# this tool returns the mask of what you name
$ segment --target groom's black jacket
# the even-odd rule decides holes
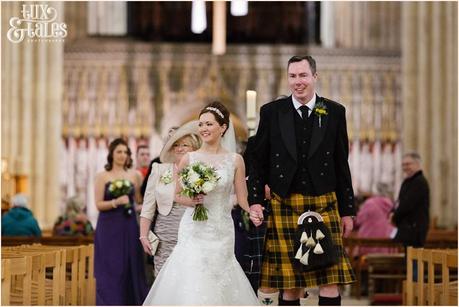
[[[297,162],[301,157],[298,153],[295,129],[295,111],[291,97],[268,103],[261,107],[259,126],[254,140],[251,147],[251,165],[248,170],[249,176],[248,184],[250,204],[262,204],[264,197],[264,185],[268,184],[273,192],[282,197],[287,197],[292,190],[292,184],[299,164],[307,165],[311,185],[308,189],[308,194],[316,196],[335,191],[337,196],[339,216],[346,216],[355,215],[354,198],[351,177],[348,161],[349,144],[348,140],[345,113],[345,109],[341,104],[322,97],[317,96],[316,105],[323,103],[326,107],[328,114],[321,116],[319,127],[319,117],[314,115],[308,154],[301,163]]]

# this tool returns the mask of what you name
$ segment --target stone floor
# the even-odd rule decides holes
[[[369,301],[367,298],[363,297],[359,300],[354,298],[348,297],[343,297],[342,300],[341,305],[344,306],[369,306]],[[301,305],[306,306],[318,306],[318,297],[316,296],[312,296],[312,295],[306,299],[301,300]]]
[[[361,297],[361,299],[357,299],[349,295],[350,291],[350,287],[344,287],[344,288],[341,295],[342,297],[341,305],[344,306],[369,306],[369,301],[367,297]],[[300,305],[307,306],[318,306],[318,289],[308,289],[309,297],[301,300]]]

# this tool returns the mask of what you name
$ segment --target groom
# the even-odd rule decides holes
[[[248,187],[251,219],[258,227],[263,221],[263,209],[264,189],[265,183],[272,189],[271,214],[268,221],[268,229],[263,257],[260,288],[258,294],[260,301],[276,303],[280,288],[284,293],[279,299],[279,305],[299,305],[299,300],[303,295],[304,288],[319,287],[319,305],[340,305],[341,299],[337,285],[355,282],[355,277],[348,258],[342,246],[342,236],[348,236],[352,230],[355,212],[353,191],[348,161],[348,140],[344,107],[338,103],[317,95],[315,89],[317,80],[316,61],[310,56],[294,56],[288,61],[287,72],[291,96],[268,103],[261,108],[259,126],[255,139],[251,158],[252,166],[249,170]],[[321,207],[330,208],[324,218],[324,222],[328,227],[339,254],[339,262],[331,267],[310,272],[301,272],[292,265],[295,255],[294,244],[295,232],[299,215],[309,210],[316,210]]]

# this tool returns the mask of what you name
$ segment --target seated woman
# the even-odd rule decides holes
[[[394,226],[390,224],[389,216],[394,206],[393,202],[390,198],[390,190],[388,185],[384,183],[377,183],[377,190],[378,194],[367,199],[361,206],[358,212],[355,220],[355,224],[357,228],[358,237],[365,238],[389,238]],[[392,248],[384,247],[359,247],[356,251],[356,255],[362,255],[370,253],[391,253],[397,251]]]
[[[94,230],[87,216],[83,211],[84,205],[82,200],[77,196],[69,198],[66,202],[66,207],[64,215],[59,216],[53,227],[53,235],[58,236],[85,236],[93,234]]]
[[[16,236],[41,237],[42,234],[39,225],[32,212],[29,208],[27,197],[23,194],[16,194],[12,199],[12,208],[6,213],[2,216],[1,223],[2,224],[1,231],[1,236]]]

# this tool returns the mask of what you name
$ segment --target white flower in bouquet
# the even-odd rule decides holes
[[[133,187],[130,181],[125,179],[119,179],[112,181],[109,186],[109,190],[112,194],[115,197],[119,197],[124,195],[128,195]]]
[[[111,182],[108,188],[114,199],[124,195],[129,195],[134,188],[132,184],[129,180],[125,179],[118,179]],[[124,204],[125,214],[128,215],[132,215],[133,209],[132,211],[132,206],[129,202],[128,204]]]
[[[191,184],[197,187],[199,187],[199,182],[201,179],[200,175],[191,169],[188,174],[188,179]]]
[[[209,166],[202,162],[196,162],[189,165],[182,170],[179,175],[180,182],[183,188],[181,194],[187,196],[191,198],[195,197],[200,194],[206,194],[212,191],[216,186],[218,180],[220,179],[217,175],[215,168]],[[195,208],[193,215],[193,220],[198,221],[203,221],[208,219],[207,214],[207,210],[202,204],[198,204]]]

